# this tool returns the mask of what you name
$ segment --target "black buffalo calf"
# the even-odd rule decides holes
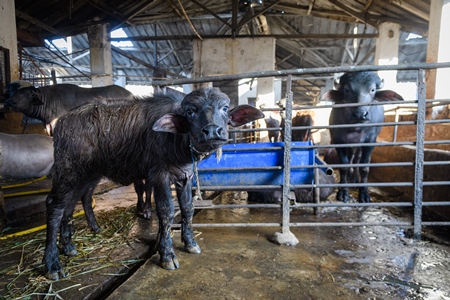
[[[332,101],[337,104],[359,104],[359,106],[335,107],[331,110],[329,121],[329,125],[339,125],[348,124],[349,127],[330,128],[331,142],[335,144],[374,143],[381,130],[381,126],[366,127],[360,126],[361,124],[374,123],[380,123],[384,122],[384,109],[382,105],[370,105],[376,102],[381,101],[404,100],[401,96],[395,92],[390,90],[379,90],[383,88],[383,82],[375,72],[350,72],[344,74],[335,85],[335,90],[328,91],[322,97],[322,99]],[[336,149],[340,164],[363,163],[369,163],[374,146],[362,146],[360,147],[337,147]],[[355,168],[352,178],[361,177],[358,180],[362,183],[366,183],[368,178],[369,167],[362,167],[360,168]],[[370,197],[367,187],[359,187],[358,202],[370,202]],[[348,202],[348,187],[339,187],[336,200]],[[340,183],[347,183],[349,167],[339,167]]]
[[[73,228],[71,221],[73,210],[78,199],[90,199],[94,188],[103,176],[124,185],[128,185],[143,178],[153,189],[159,223],[158,249],[161,265],[165,270],[178,268],[179,264],[172,245],[170,230],[174,216],[174,209],[171,197],[170,185],[174,183],[182,215],[182,239],[185,245],[185,250],[190,253],[200,253],[201,250],[194,238],[192,227],[193,212],[192,193],[193,160],[200,160],[221,147],[228,139],[227,125],[235,127],[265,117],[262,112],[251,106],[243,105],[229,110],[230,99],[217,89],[203,88],[184,96],[178,93],[156,94],[151,98],[111,103],[90,104],[72,111],[60,118],[54,131],[54,172],[52,189],[47,199],[47,228],[46,247],[43,259],[46,275],[50,279],[56,280],[61,276],[65,276],[59,261],[56,240],[58,228],[60,226],[60,241],[64,255],[77,255],[71,236]]]

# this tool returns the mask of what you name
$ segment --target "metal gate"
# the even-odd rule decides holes
[[[422,226],[450,226],[450,221],[423,221],[423,206],[429,207],[450,206],[450,199],[432,199],[435,201],[423,201],[423,193],[424,187],[432,187],[437,188],[450,185],[449,177],[441,181],[424,180],[424,166],[446,166],[450,164],[450,160],[442,160],[424,161],[425,145],[442,144],[450,144],[450,140],[443,140],[425,141],[425,125],[450,123],[449,119],[426,120],[426,108],[435,104],[444,105],[450,104],[450,99],[426,99],[425,69],[434,69],[443,67],[450,68],[450,63],[437,63],[435,64],[422,64],[387,66],[364,66],[306,69],[260,72],[230,75],[205,77],[196,79],[181,79],[152,82],[156,85],[161,84],[167,85],[178,84],[259,77],[287,76],[287,84],[283,156],[284,160],[283,164],[284,182],[277,186],[266,186],[265,189],[282,189],[283,198],[282,205],[282,219],[280,223],[244,223],[192,224],[197,227],[254,226],[264,226],[281,227],[281,234],[290,237],[290,227],[323,226],[394,226],[413,227],[415,240],[421,240]],[[414,179],[410,181],[402,181],[337,184],[319,184],[316,180],[309,184],[290,184],[291,164],[291,153],[293,149],[312,149],[317,152],[320,148],[359,146],[363,144],[354,144],[306,145],[296,146],[291,143],[292,129],[306,129],[302,127],[292,128],[292,94],[291,89],[292,75],[296,75],[345,72],[350,71],[378,71],[381,70],[417,70],[418,74],[417,79],[418,95],[417,99],[394,102],[388,104],[395,104],[410,105],[416,116],[415,120],[405,121],[398,121],[369,124],[358,124],[358,126],[394,126],[394,136],[392,142],[364,144],[366,146],[384,147],[415,146],[415,156],[414,161],[360,164],[353,164],[352,167],[368,167],[372,168],[385,167],[414,167]],[[319,203],[317,196],[316,203],[298,203],[291,205],[289,195],[292,190],[298,188],[309,188],[318,189],[326,187],[345,187],[408,187],[413,189],[413,201],[409,202],[346,203]],[[330,223],[322,222],[290,222],[290,210],[302,207],[312,207],[316,209],[324,207],[414,207],[414,216],[412,222],[334,222]],[[401,126],[416,125],[416,136],[415,141],[396,142],[397,129]],[[197,208],[204,209],[237,208],[266,208],[281,207],[277,204],[250,204],[246,205],[214,205]],[[259,186],[249,186],[241,187],[225,185],[221,186],[208,187],[207,190],[232,190],[262,188]],[[328,108],[335,107],[358,106],[354,104],[340,104],[325,106],[304,106],[295,109]],[[320,129],[327,129],[344,125],[307,127],[313,130]],[[312,168],[316,174],[321,165],[314,163],[303,168]],[[332,168],[351,165],[328,165]],[[243,131],[260,130],[267,129],[246,129]],[[373,103],[370,105],[383,105],[383,103]],[[354,125],[348,124],[343,127],[349,127]]]

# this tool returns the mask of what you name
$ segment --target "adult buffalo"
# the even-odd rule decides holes
[[[37,178],[51,174],[52,169],[54,162],[53,138],[45,135],[35,134],[12,134],[0,133],[0,179],[20,179]],[[101,231],[97,223],[95,217],[91,204],[90,198],[82,202],[85,212],[87,221],[92,230],[96,232]]]
[[[42,121],[49,134],[52,135],[53,129],[58,118],[65,114],[72,109],[95,101],[104,100],[129,100],[133,99],[133,94],[127,90],[119,86],[115,85],[91,88],[84,88],[70,84],[60,84],[36,88],[35,86],[26,87],[22,84],[16,87],[10,98],[5,101],[5,107],[10,107],[14,110],[22,113],[28,117],[37,119]]]
[[[276,190],[274,191],[248,191],[248,196],[247,200],[250,202],[267,203],[277,203],[282,202],[282,198],[283,196],[281,190]],[[292,127],[309,127],[313,126],[313,118],[312,116],[313,112],[309,111],[299,111],[292,120]],[[303,203],[310,203],[314,202],[314,189],[304,188],[299,188],[294,190],[296,202]],[[292,141],[312,141],[311,128],[305,128],[303,129],[298,129],[292,130]],[[335,183],[334,177],[325,173],[322,169],[319,169],[319,184],[331,184]],[[335,188],[325,187],[319,188],[319,200],[326,200]]]
[[[0,178],[5,179],[20,179],[41,177],[49,174],[53,165],[53,139],[48,136],[36,134],[21,134],[17,135],[13,134],[0,133]]]
[[[35,134],[19,135],[0,133],[0,179],[20,179],[41,177],[49,174],[53,165],[53,142],[52,138],[48,136]],[[0,232],[7,223],[6,214],[6,209],[1,189],[0,192]]]
[[[384,122],[384,109],[382,105],[371,105],[379,101],[383,101],[404,100],[401,96],[395,92],[390,90],[386,90],[380,91],[383,87],[383,82],[375,72],[350,72],[344,74],[340,79],[338,84],[335,82],[335,90],[328,91],[322,96],[322,100],[332,101],[337,104],[359,104],[359,106],[333,107],[330,114],[329,125],[339,125],[348,124],[350,127],[330,128],[331,142],[335,144],[374,143],[381,130],[381,126],[363,127],[359,124],[380,123]],[[341,164],[348,164],[352,162],[365,164],[369,163],[374,146],[362,146],[360,147],[337,147],[336,150]],[[368,187],[359,187],[358,201],[362,203],[370,202],[370,196],[368,191]],[[355,173],[359,175],[361,183],[366,183],[368,178],[369,171],[369,167],[355,168]],[[339,187],[337,195],[337,200],[347,202],[349,197],[347,187]],[[347,183],[348,167],[339,168],[340,176],[340,183],[344,184]]]
[[[170,185],[174,184],[182,216],[182,239],[185,244],[185,250],[190,253],[200,253],[201,250],[194,238],[192,227],[193,212],[192,191],[193,161],[198,161],[220,148],[228,139],[228,124],[234,127],[265,117],[263,113],[251,106],[243,105],[230,110],[228,97],[217,89],[204,88],[194,91],[183,98],[179,93],[156,94],[151,98],[96,104],[89,104],[72,111],[60,118],[54,131],[54,168],[52,189],[47,199],[47,227],[46,246],[43,261],[47,278],[55,280],[64,274],[58,258],[58,250],[56,242],[58,227],[60,227],[60,242],[65,255],[76,255],[77,252],[71,238],[73,227],[71,220],[74,207],[78,199],[90,199],[93,189],[102,177],[106,177],[126,186],[144,177],[153,187],[159,224],[158,241],[157,249],[160,255],[161,266],[165,269],[174,269],[179,267],[170,236],[170,229],[174,216]]]
[[[266,127],[270,129],[279,128],[280,128],[280,121],[272,117],[272,115],[270,115],[269,118],[265,118]],[[275,143],[273,142],[278,142],[280,138],[280,130],[269,130],[268,132],[269,142]]]

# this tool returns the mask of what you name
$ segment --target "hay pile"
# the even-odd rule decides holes
[[[70,257],[60,255],[60,259],[67,277],[56,282],[50,281],[43,276],[44,272],[42,261],[45,245],[45,231],[16,238],[0,241],[0,299],[62,299],[60,293],[69,289],[76,289],[77,293],[89,287],[85,282],[93,282],[98,286],[98,276],[122,276],[141,259],[129,259],[123,253],[125,248],[129,248],[141,242],[129,235],[135,220],[135,207],[117,208],[113,210],[96,213],[98,223],[103,230],[99,233],[92,233],[83,216],[74,219],[76,231],[73,236],[73,240],[78,252],[78,256]],[[118,270],[122,273],[110,273]],[[94,279],[90,279],[86,277],[91,275]]]

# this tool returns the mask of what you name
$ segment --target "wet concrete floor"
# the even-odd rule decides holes
[[[450,299],[450,248],[446,245],[426,241],[414,242],[406,229],[395,227],[297,227],[291,229],[300,242],[295,246],[278,245],[269,241],[279,228],[265,227],[234,227],[216,228],[198,226],[197,231],[199,244],[203,251],[200,255],[184,253],[179,232],[174,232],[174,244],[181,268],[168,272],[157,265],[159,257],[157,253],[123,284],[106,299],[303,299]],[[383,208],[322,209],[320,215],[314,215],[311,208],[293,211],[290,222],[333,222],[337,221],[390,222],[408,219],[408,214]],[[266,222],[270,223],[280,221],[280,209],[239,209],[202,210],[195,216],[194,223]],[[225,193],[214,202],[222,203],[246,203],[241,193]]]
[[[201,254],[184,253],[179,231],[175,229],[173,239],[180,266],[178,270],[168,271],[158,266],[159,256],[153,252],[156,241],[157,221],[154,213],[151,220],[132,218],[131,229],[120,246],[112,250],[94,250],[93,254],[86,254],[87,250],[80,251],[93,238],[97,244],[106,243],[106,237],[87,235],[86,241],[76,241],[80,254],[76,259],[95,261],[106,255],[109,265],[85,274],[71,268],[70,261],[60,256],[64,267],[69,270],[68,278],[52,283],[45,282],[44,291],[53,293],[28,293],[26,299],[108,299],[326,299],[450,299],[450,239],[446,236],[414,242],[409,229],[396,226],[388,227],[366,227],[362,226],[342,227],[295,227],[291,229],[300,242],[295,246],[278,245],[269,240],[280,227],[196,227],[197,240],[202,250]],[[323,208],[317,216],[311,208],[295,209],[291,215],[291,222],[390,222],[411,220],[410,212],[401,209],[367,207],[363,208]],[[27,253],[23,251],[11,257],[5,253],[6,242],[0,242],[0,249],[3,259],[0,263],[1,271],[8,260],[13,270],[0,274],[0,296],[5,299],[23,298],[11,297],[7,285],[22,280],[24,285],[42,279],[42,242]],[[268,223],[281,222],[281,208],[234,208],[230,209],[202,209],[195,215],[194,224],[217,223]],[[95,211],[97,216],[104,214],[113,218],[113,211],[136,205],[136,196],[132,186],[115,189],[95,197],[96,203]],[[227,192],[215,199],[213,204],[230,203],[246,204],[245,192]],[[17,279],[14,268],[31,268],[24,262],[29,256],[34,259],[28,264],[35,267],[35,272],[25,278]],[[127,265],[123,262],[142,259],[137,265]],[[373,201],[379,201],[383,197],[374,192]],[[85,221],[81,219],[76,225],[78,232]],[[40,236],[32,236],[33,240],[43,241],[42,232]],[[119,235],[124,229],[119,227],[112,236]],[[109,225],[99,222],[105,232]]]

